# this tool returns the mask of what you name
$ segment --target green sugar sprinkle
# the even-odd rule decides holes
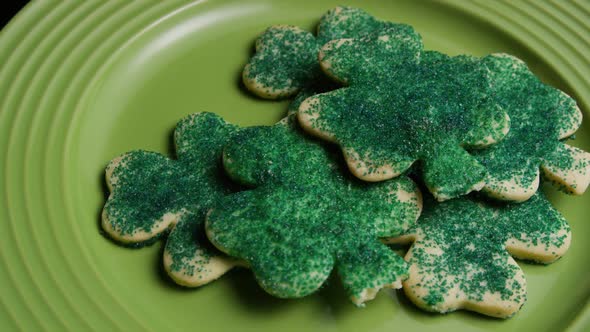
[[[558,258],[554,250],[567,245],[566,240],[570,235],[570,230],[566,221],[550,204],[540,191],[525,203],[517,204],[485,203],[472,197],[459,198],[442,203],[434,203],[432,199],[425,201],[425,208],[417,225],[407,233],[417,236],[414,244],[408,253],[411,257],[408,262],[417,268],[417,275],[431,276],[414,285],[410,292],[418,287],[427,292],[418,298],[429,308],[435,311],[443,311],[445,299],[449,297],[451,290],[458,288],[462,294],[462,299],[472,302],[482,302],[486,293],[498,294],[502,300],[514,303],[518,308],[526,299],[526,288],[515,276],[522,273],[518,265],[508,265],[509,253],[506,249],[506,244],[510,239],[523,241],[522,251],[529,253],[529,259],[535,256],[534,248],[540,249],[554,258]]]
[[[199,233],[203,233],[204,215],[211,205],[231,191],[232,187],[223,173],[221,162],[222,147],[236,131],[236,127],[228,124],[216,115],[209,113],[199,113],[186,118],[177,125],[174,136],[178,157],[175,161],[157,153],[138,150],[123,155],[121,161],[114,169],[111,176],[112,192],[104,207],[104,211],[113,229],[120,235],[132,235],[139,231],[150,232],[166,213],[183,214],[170,236],[166,247],[174,260],[172,271],[180,271],[183,267],[189,274],[194,272],[192,267],[186,263],[198,248],[203,249],[203,258],[218,254]],[[154,233],[153,238],[160,234]]]
[[[349,295],[354,298],[360,298],[362,291],[368,288],[378,288],[405,278],[407,271],[405,262],[377,239],[401,233],[413,225],[419,212],[416,195],[401,200],[396,193],[400,191],[414,193],[417,189],[414,183],[405,177],[383,183],[366,183],[349,176],[345,170],[339,153],[306,136],[291,117],[274,126],[246,128],[233,137],[224,152],[224,166],[231,177],[253,188],[224,197],[209,216],[207,227],[211,241],[229,254],[247,260],[262,288],[275,296],[288,298],[305,296],[317,290],[325,282],[334,266]]]
[[[397,29],[400,31],[405,31],[411,34],[415,33],[412,27],[408,25],[389,22],[377,19],[365,11],[361,9],[345,6],[337,6],[324,14],[319,23],[317,29],[317,39],[320,47],[330,41],[343,38],[354,38],[361,37],[386,28]]]
[[[256,54],[250,59],[249,69],[245,74],[246,78],[254,81],[269,90],[269,92],[283,90],[289,91],[300,88],[308,82],[315,80],[320,72],[317,56],[319,46],[314,36],[310,33],[299,28],[290,26],[274,26],[267,29],[257,40]]]
[[[202,209],[196,213],[188,213],[184,214],[170,233],[166,242],[165,252],[172,257],[172,263],[169,268],[172,271],[181,272],[187,276],[202,275],[209,271],[207,266],[211,258],[220,255],[219,251],[210,244],[206,237],[204,230],[204,222],[206,215],[206,210]]]
[[[323,76],[318,62],[318,51],[321,46],[334,39],[359,37],[386,28],[395,29],[400,33],[415,34],[414,30],[408,25],[392,23],[378,20],[361,9],[339,6],[327,12],[319,21],[317,38],[310,33],[294,26],[279,25],[270,27],[256,40],[256,52],[251,58],[247,66],[248,70],[244,74],[246,80],[256,82],[256,89],[263,89],[266,94],[273,94],[279,91],[283,97],[291,96],[301,89],[311,90],[310,86],[318,85],[314,83]]]
[[[511,56],[502,54],[486,56],[482,62],[490,69],[494,99],[510,116],[511,122],[510,133],[500,142],[490,148],[472,152],[479,162],[485,166],[493,182],[515,179],[518,185],[527,188],[536,180],[539,167],[545,160],[549,160],[563,170],[573,170],[576,164],[571,156],[563,150],[563,144],[559,142],[561,132],[567,131],[571,128],[577,128],[580,117],[575,101],[560,91],[539,81],[523,62]],[[502,188],[501,190],[508,191],[513,188]]]
[[[348,82],[351,86],[312,97],[314,102],[302,112],[319,116],[310,124],[315,129],[332,134],[343,148],[355,150],[361,159],[368,167],[368,173],[378,172],[386,164],[396,164],[399,171],[405,170],[416,160],[421,160],[425,181],[439,199],[448,199],[467,193],[486,178],[485,168],[464,150],[462,146],[488,144],[490,138],[496,140],[504,137],[505,112],[488,96],[490,88],[489,72],[479,59],[467,56],[450,57],[434,51],[421,52],[422,44],[416,35],[411,43],[406,35],[399,35],[394,31],[383,31],[324,50],[323,60],[331,74],[340,80]]]

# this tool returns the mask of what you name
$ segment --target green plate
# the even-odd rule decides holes
[[[170,153],[170,133],[177,120],[189,113],[211,110],[240,125],[271,124],[283,116],[287,103],[262,101],[249,96],[239,84],[239,76],[257,34],[271,24],[286,23],[311,28],[322,13],[342,2],[362,8],[382,18],[412,24],[423,36],[427,47],[450,53],[484,54],[501,51],[512,53],[524,59],[544,80],[575,96],[586,115],[590,117],[590,2],[450,1],[445,3],[421,1],[322,1],[318,0],[278,1],[142,1],[36,1],[29,5],[0,33],[0,300],[0,330],[115,331],[195,329],[275,331],[393,331],[428,330],[477,331],[582,330],[590,328],[590,225],[587,214],[590,196],[573,197],[551,192],[552,201],[571,223],[574,239],[568,255],[551,266],[523,265],[528,281],[528,301],[520,313],[511,319],[503,321],[463,312],[446,315],[428,314],[416,309],[400,292],[385,291],[361,310],[346,301],[337,284],[330,284],[317,294],[301,300],[277,300],[260,291],[249,272],[236,270],[211,285],[195,290],[181,289],[168,280],[161,267],[161,243],[135,251],[117,246],[99,233],[99,212],[104,202],[103,168],[112,157],[129,150],[139,148]],[[586,119],[573,144],[590,150],[590,124]]]

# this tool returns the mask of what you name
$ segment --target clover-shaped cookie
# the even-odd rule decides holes
[[[258,37],[255,44],[255,53],[245,67],[242,76],[245,86],[253,93],[263,98],[274,99],[293,96],[303,89],[309,90],[309,85],[321,79],[322,73],[318,61],[318,54],[320,47],[331,40],[343,38],[359,37],[386,28],[395,29],[400,33],[416,34],[410,26],[378,20],[363,10],[344,6],[339,6],[323,14],[317,29],[317,36],[296,26],[282,25],[271,26]]]
[[[423,213],[416,227],[406,235],[392,241],[400,243],[414,242],[405,257],[410,266],[410,277],[402,283],[406,294],[417,306],[429,311],[444,313],[460,309],[465,309],[496,317],[507,318],[516,313],[526,301],[526,282],[523,272],[512,257],[547,264],[561,257],[568,249],[571,238],[570,229],[565,219],[554,209],[540,191],[526,202],[518,204],[486,203],[471,197],[464,197],[441,203],[426,200]]]
[[[353,302],[358,305],[375,297],[380,288],[399,288],[407,272],[404,260],[381,242],[379,238],[402,233],[414,224],[421,210],[421,196],[415,184],[405,177],[383,183],[367,183],[350,176],[339,160],[340,156],[312,138],[307,137],[291,117],[271,127],[253,127],[244,129],[234,136],[224,151],[224,166],[230,177],[253,189],[225,196],[209,214],[206,224],[207,235],[213,244],[222,251],[247,262],[261,287],[271,294],[283,298],[295,298],[305,296],[319,289],[335,268]]]
[[[582,194],[590,182],[590,154],[559,141],[572,135],[581,124],[582,114],[575,101],[563,92],[544,84],[530,72],[525,63],[515,57],[505,54],[493,54],[482,59],[491,72],[495,99],[511,117],[511,129],[505,139],[490,148],[473,152],[477,159],[488,169],[489,177],[483,191],[492,197],[514,201],[524,201],[536,193],[539,183],[539,167],[543,170],[546,176],[560,185],[567,191],[576,194]]]
[[[131,245],[140,245],[154,241],[163,234],[171,230],[164,250],[164,267],[173,280],[179,284],[187,286],[199,286],[219,277],[236,264],[234,260],[223,255],[208,242],[203,229],[206,213],[212,204],[230,192],[230,184],[224,175],[221,165],[221,154],[223,146],[237,130],[233,125],[227,124],[222,118],[210,113],[198,113],[185,118],[177,124],[174,134],[174,139],[178,160],[172,160],[158,153],[139,150],[126,153],[112,160],[106,168],[106,180],[110,193],[102,213],[102,227],[109,236],[121,243]]]
[[[434,51],[423,51],[418,35],[399,34],[397,30],[385,29],[358,39],[342,39],[329,42],[320,51],[320,63],[325,72],[348,87],[310,97],[301,104],[298,115],[301,125],[310,133],[340,145],[350,170],[355,176],[367,181],[379,181],[399,176],[417,160],[421,161],[425,183],[438,200],[445,200],[482,188],[486,175],[486,169],[464,149],[468,147],[484,147],[501,139],[508,132],[509,120],[507,115],[489,95],[490,89],[489,70],[479,59],[467,56],[450,57]]]

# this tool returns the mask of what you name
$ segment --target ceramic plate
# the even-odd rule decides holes
[[[381,18],[411,24],[422,34],[426,47],[452,54],[464,53],[482,55],[494,52],[508,52],[523,58],[542,79],[575,96],[588,119],[590,115],[590,2],[458,1],[332,1],[308,0],[286,1],[257,0],[245,1],[143,1],[37,1],[28,5],[0,32],[0,300],[0,328],[4,331],[16,329],[62,331],[208,330],[299,331],[477,331],[582,330],[590,328],[590,249],[589,194],[578,198],[550,192],[551,199],[572,225],[574,241],[566,257],[550,266],[522,265],[528,281],[528,300],[519,315],[504,321],[463,312],[440,316],[419,311],[400,292],[384,291],[363,309],[356,308],[346,300],[337,284],[330,283],[317,294],[301,300],[277,300],[261,291],[248,271],[236,270],[205,288],[189,290],[173,285],[161,268],[162,242],[136,251],[118,247],[99,233],[99,213],[105,199],[104,168],[110,159],[126,151],[140,148],[170,154],[170,132],[182,116],[199,111],[212,111],[239,125],[272,124],[285,114],[287,102],[270,102],[253,98],[240,87],[240,70],[248,59],[255,37],[270,24],[293,24],[312,29],[322,13],[340,3],[360,7]],[[590,150],[590,124],[586,119],[572,144]]]

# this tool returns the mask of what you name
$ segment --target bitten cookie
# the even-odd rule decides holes
[[[366,183],[347,174],[339,155],[312,138],[307,137],[291,117],[271,127],[253,127],[244,129],[234,136],[224,151],[223,157],[225,169],[231,177],[253,189],[225,196],[208,215],[206,226],[208,238],[221,251],[246,261],[254,273],[259,285],[272,295],[283,298],[296,298],[305,296],[318,290],[335,268],[352,302],[359,305],[375,297],[380,288],[399,288],[407,273],[407,267],[403,259],[381,242],[379,238],[402,233],[414,224],[421,210],[421,196],[415,184],[405,177],[383,183]]]
[[[381,181],[398,176],[419,159],[422,163],[422,170],[425,183],[438,200],[447,200],[482,188],[486,175],[486,169],[463,148],[468,147],[482,147],[490,145],[503,138],[509,130],[509,117],[495,101],[489,98],[490,86],[489,71],[478,58],[466,56],[450,57],[434,51],[423,51],[419,35],[399,34],[398,30],[385,29],[361,38],[334,40],[323,46],[319,55],[322,68],[329,76],[349,86],[334,91],[313,96],[301,103],[298,114],[299,121],[305,130],[316,136],[340,145],[350,170],[355,176],[366,181]]]
[[[164,267],[172,279],[179,284],[186,286],[199,286],[216,279],[235,265],[236,261],[220,253],[207,241],[203,227],[206,212],[212,204],[230,192],[231,187],[221,168],[221,157],[222,147],[237,130],[233,125],[227,124],[222,118],[210,113],[198,113],[187,117],[177,124],[174,134],[174,138],[178,159],[173,160],[157,153],[138,150],[127,153],[112,160],[106,168],[106,180],[110,193],[102,214],[102,227],[109,236],[118,242],[129,245],[139,245],[151,242],[170,230],[164,253]]]
[[[490,70],[494,95],[495,99],[509,115],[512,121],[510,131],[504,140],[489,148],[473,153],[479,162],[485,166],[489,174],[483,192],[494,198],[512,201],[525,201],[537,191],[539,184],[539,167],[547,177],[568,192],[575,194],[582,194],[590,182],[590,154],[559,141],[572,135],[581,124],[582,114],[575,101],[564,93],[539,81],[521,60],[506,54],[494,54],[484,58],[483,62]]]
[[[399,243],[413,243],[405,258],[410,265],[410,276],[403,284],[404,291],[411,301],[425,310],[444,313],[461,309],[469,310],[493,317],[506,318],[515,314],[526,301],[526,282],[523,272],[512,257],[545,264],[551,263],[564,255],[569,246],[571,237],[570,229],[565,219],[552,207],[540,191],[526,202],[518,204],[488,203],[470,197],[461,198],[442,203],[426,202],[424,211],[416,227],[405,236],[391,241]]]
[[[271,26],[258,37],[255,44],[255,53],[244,68],[242,76],[245,86],[253,93],[260,97],[268,99],[275,99],[293,96],[303,89],[310,91],[311,86],[323,76],[318,62],[318,52],[321,46],[333,39],[357,37],[386,28],[395,29],[400,32],[415,33],[409,25],[380,21],[361,9],[339,6],[323,15],[318,26],[317,36],[296,26],[282,25]]]

